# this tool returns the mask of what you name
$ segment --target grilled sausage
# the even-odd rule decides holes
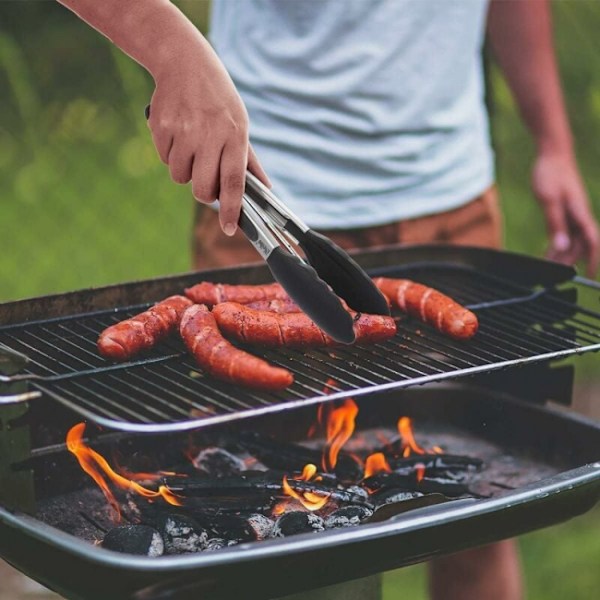
[[[392,305],[421,320],[433,326],[439,331],[456,339],[468,339],[474,336],[478,328],[478,320],[476,315],[447,296],[434,289],[406,279],[393,279],[381,277],[374,279],[374,283],[387,298],[391,301]]]
[[[301,308],[290,298],[285,299],[261,300],[246,304],[246,306],[255,310],[272,312],[281,314],[302,312]]]
[[[293,383],[293,376],[291,372],[285,369],[273,366],[261,359],[235,347],[222,336],[213,315],[205,305],[194,305],[186,310],[180,323],[180,332],[186,346],[197,362],[207,373],[222,380],[243,385],[257,389],[274,391],[284,389]]]
[[[258,301],[278,299],[284,300],[288,299],[287,294],[278,283],[259,285],[233,285],[208,282],[202,282],[194,286],[185,290],[185,295],[195,303],[210,305],[214,305],[224,302],[237,302],[241,304],[247,304],[251,302]]]
[[[214,307],[212,311],[221,331],[233,338],[244,342],[260,344],[272,347],[276,346],[299,347],[336,345],[335,341],[327,335],[304,313],[296,313],[278,314],[273,312],[259,311],[237,303],[221,303]],[[392,317],[356,313],[354,327],[357,343],[373,343],[394,337],[396,331],[396,324]]]
[[[98,350],[104,357],[119,361],[128,360],[140,352],[149,350],[158,342],[177,329],[183,313],[193,303],[188,299],[179,295],[174,295],[158,303],[146,311],[109,327],[100,334],[97,344]]]

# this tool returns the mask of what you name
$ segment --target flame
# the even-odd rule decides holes
[[[355,420],[358,413],[358,408],[355,402],[351,399],[345,399],[340,406],[328,409],[326,432],[327,442],[323,450],[322,465],[324,471],[329,472],[335,468],[338,456],[341,449],[351,436],[355,428]]]
[[[365,462],[364,474],[364,478],[370,477],[370,476],[380,472],[391,472],[392,470],[389,465],[383,453],[382,452],[378,452],[372,454],[368,456]]]
[[[159,486],[158,491],[149,490],[131,479],[123,476],[114,471],[103,456],[87,446],[82,439],[86,425],[82,422],[72,427],[67,434],[66,442],[68,450],[76,456],[82,469],[98,484],[115,513],[116,521],[120,521],[120,507],[105,478],[122,489],[135,492],[150,500],[156,499],[160,497],[170,504],[181,507],[181,502],[178,498],[168,487],[163,485]],[[149,474],[141,474],[146,476]]]
[[[412,423],[412,419],[408,417],[401,417],[398,422],[398,430],[402,439],[403,455],[405,457],[410,456],[411,453],[422,454],[427,454],[426,450],[418,445],[414,437]]]
[[[422,463],[415,464],[416,479],[417,483],[421,481],[424,477],[426,468],[424,464]]]
[[[313,492],[298,492],[293,489],[288,482],[288,478],[284,474],[282,485],[283,492],[291,499],[298,500],[308,511],[315,511],[321,509],[328,501],[331,495],[330,493],[320,494]],[[321,476],[317,474],[317,467],[310,463],[304,466],[301,476],[294,480],[299,481],[318,481],[323,480]],[[273,515],[277,516],[285,512],[289,501],[287,500],[278,504],[273,510]]]

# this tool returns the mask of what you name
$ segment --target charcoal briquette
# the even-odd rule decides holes
[[[205,551],[213,551],[232,546],[238,543],[236,540],[228,540],[221,538],[212,538],[207,541]]]
[[[102,542],[102,546],[107,549],[129,554],[144,555],[154,557],[161,556],[164,552],[165,546],[162,537],[158,531],[146,525],[127,525],[111,529],[105,536]]]
[[[222,448],[216,447],[209,447],[202,450],[192,461],[196,469],[213,477],[224,477],[238,474],[246,469],[244,461],[235,455]]]
[[[199,552],[205,549],[209,538],[207,531],[203,528],[193,519],[185,515],[173,514],[161,515],[157,520],[157,528],[163,538],[166,551],[169,554],[178,554]]]
[[[257,540],[262,540],[271,536],[275,524],[274,521],[264,515],[256,513],[249,516],[247,519],[249,525],[255,533]]]
[[[302,533],[324,531],[324,520],[319,516],[311,512],[293,511],[282,514],[275,523],[272,533],[272,537],[285,537],[291,535]]]
[[[337,528],[357,526],[360,522],[373,515],[373,511],[366,507],[362,506],[347,506],[336,510],[326,517],[324,523],[326,528]]]

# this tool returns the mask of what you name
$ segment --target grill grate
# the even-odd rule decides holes
[[[8,326],[0,329],[0,343],[29,357],[30,361],[24,376],[32,387],[70,407],[84,416],[112,428],[133,431],[182,430],[323,401],[361,395],[553,358],[600,349],[600,314],[572,303],[574,287],[561,291],[554,289],[531,289],[471,268],[444,265],[379,269],[377,275],[409,277],[436,288],[475,310],[480,320],[480,328],[475,338],[466,342],[455,341],[437,333],[432,328],[404,317],[400,318],[398,336],[376,346],[348,347],[303,351],[287,349],[250,351],[294,372],[295,383],[285,391],[276,393],[257,392],[214,380],[200,372],[179,341],[171,340],[161,345],[143,359],[125,364],[112,364],[98,355],[95,343],[99,332],[107,326],[137,313],[147,304]]]

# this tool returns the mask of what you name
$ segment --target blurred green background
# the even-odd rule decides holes
[[[157,159],[142,112],[152,93],[153,82],[146,72],[54,1],[0,2],[0,302],[4,301],[190,270],[190,229],[193,207],[189,186],[173,185],[163,164]],[[596,213],[600,214],[600,10],[599,0],[560,0],[553,3],[557,51],[580,163]],[[595,511],[570,523],[523,537],[521,544],[530,599],[592,599],[600,595],[600,511]],[[493,130],[497,155],[498,176],[506,224],[506,245],[510,249],[541,256],[545,247],[543,219],[529,191],[529,173],[533,150],[502,77],[493,65],[490,74]],[[387,575],[385,582],[385,600],[402,596],[413,599],[426,598],[423,566],[416,566]],[[203,31],[207,30],[208,0],[183,0],[175,2]],[[592,359],[584,360],[583,379],[588,386],[595,382],[596,368]]]

